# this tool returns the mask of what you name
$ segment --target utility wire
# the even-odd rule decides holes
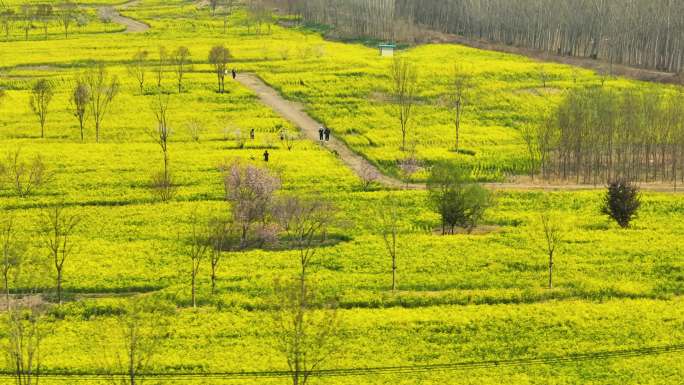
[[[390,374],[406,374],[442,371],[467,370],[506,367],[520,367],[551,364],[563,364],[567,363],[647,356],[680,353],[684,352],[684,344],[648,347],[635,349],[582,353],[558,356],[496,360],[425,365],[354,368],[345,368],[318,370],[310,372],[310,376],[319,377],[343,377]],[[241,371],[239,372],[207,372],[203,373],[183,372],[161,373],[163,372],[139,373],[138,378],[152,378],[178,381],[202,379],[230,380],[249,379],[277,378],[290,377],[293,373],[289,371]],[[126,373],[78,372],[42,372],[36,377],[60,381],[90,381],[115,378],[119,379],[128,378]],[[0,377],[13,377],[13,373],[6,371],[2,371]]]

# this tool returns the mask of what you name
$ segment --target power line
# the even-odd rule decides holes
[[[532,366],[550,364],[562,364],[576,362],[659,355],[679,353],[684,352],[684,344],[671,345],[622,350],[582,353],[558,356],[465,362],[442,364],[404,366],[328,369],[312,371],[309,376],[318,377],[346,377],[372,375],[421,373],[441,371],[467,370],[506,367]],[[228,380],[277,378],[290,377],[293,373],[289,371],[243,371],[239,372],[215,372],[197,373],[187,372],[163,373],[159,372],[139,374],[139,378],[152,378],[179,381],[202,379]],[[117,373],[111,374],[99,372],[43,372],[38,377],[58,381],[86,381],[101,380],[105,378],[127,378],[127,373]],[[0,372],[0,377],[13,377],[12,372]]]

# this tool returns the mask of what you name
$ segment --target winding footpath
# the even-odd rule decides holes
[[[125,33],[142,33],[149,30],[150,26],[147,24],[134,19],[121,15],[120,10],[125,10],[139,5],[140,0],[133,0],[122,5],[117,8],[109,6],[105,7],[99,7],[99,9],[109,14],[112,22],[122,25],[126,27]]]
[[[351,150],[345,143],[333,136],[329,142],[320,142],[318,130],[322,125],[306,113],[304,108],[301,104],[286,100],[275,90],[254,74],[239,74],[236,80],[254,92],[264,104],[271,108],[280,115],[301,129],[304,137],[318,143],[335,154],[359,176],[374,175],[377,182],[389,188],[418,190],[427,188],[424,184],[407,184],[398,179],[385,175],[376,167],[360,155]],[[604,185],[566,184],[540,184],[524,182],[511,182],[509,183],[485,183],[485,187],[495,190],[526,190],[549,191],[567,191],[600,190],[606,189]],[[684,189],[675,190],[671,184],[641,184],[640,188],[645,191],[671,193],[684,193]]]
[[[275,90],[253,74],[239,74],[236,80],[246,87],[255,92],[262,102],[270,107],[284,118],[300,128],[306,138],[319,143],[332,152],[338,155],[340,159],[358,175],[364,175],[371,172],[379,183],[392,188],[402,188],[407,186],[401,181],[383,174],[374,166],[364,158],[351,150],[346,144],[333,136],[328,142],[320,142],[319,137],[319,129],[322,125],[307,114],[301,104],[286,100]],[[421,185],[409,185],[409,188],[419,189],[425,187]]]

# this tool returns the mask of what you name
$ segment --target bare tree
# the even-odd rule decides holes
[[[26,3],[21,5],[20,13],[21,27],[24,32],[26,42],[29,40],[29,32],[33,26],[33,22],[36,17],[33,8],[31,4]]]
[[[411,152],[408,156],[400,160],[398,166],[402,176],[406,184],[407,189],[411,180],[414,175],[422,169],[421,163],[414,152]]]
[[[222,13],[223,19],[223,33],[226,34],[228,30],[228,19],[231,14],[236,2],[236,0],[223,0],[223,9]]]
[[[70,0],[67,0],[58,5],[58,17],[61,24],[64,30],[65,38],[69,39],[68,38],[69,29],[73,22],[77,21],[78,13],[78,5]]]
[[[274,315],[275,326],[278,332],[276,338],[276,347],[283,355],[289,368],[293,385],[306,385],[314,371],[320,369],[332,356],[339,348],[334,337],[339,327],[337,316],[334,303],[324,304],[317,310],[316,296],[312,285],[300,285],[298,280],[289,280],[284,282],[276,282],[276,297],[274,301],[275,310]]]
[[[212,14],[212,16],[215,15],[216,10],[218,7],[220,1],[218,0],[209,0],[209,6],[211,10]]]
[[[615,1],[599,0],[568,0],[561,2],[554,0],[454,0],[394,1],[287,0],[288,4],[294,3],[295,13],[307,22],[334,25],[336,35],[347,37],[372,37],[382,40],[400,40],[414,41],[422,38],[425,30],[456,34],[472,40],[489,41],[512,47],[516,53],[521,47],[561,56],[583,57],[602,61],[612,69],[614,63],[618,63],[676,73],[684,67],[681,20],[684,13],[680,2],[673,0],[652,1],[648,0]]]
[[[90,96],[90,111],[94,120],[96,137],[96,142],[99,142],[101,126],[102,121],[109,110],[110,105],[112,101],[117,94],[119,89],[119,83],[116,75],[109,77],[106,67],[103,63],[99,63],[92,69],[86,73],[83,79],[88,88]]]
[[[0,168],[4,181],[9,184],[17,195],[23,198],[28,196],[43,185],[49,180],[49,176],[46,170],[46,166],[40,155],[36,155],[30,163],[25,161],[21,155],[21,150],[18,149],[13,152],[8,153],[5,162],[0,164]]]
[[[553,286],[554,257],[557,250],[563,241],[562,234],[560,227],[557,223],[552,220],[549,214],[545,213],[540,216],[540,218],[544,240],[544,247],[549,259],[549,275],[548,286],[550,290]]]
[[[541,64],[538,68],[538,75],[541,82],[543,88],[547,88],[547,84],[550,79],[549,73],[547,71],[545,66]]]
[[[265,222],[273,204],[274,194],[280,187],[281,183],[279,178],[267,169],[236,160],[222,167],[226,200],[232,205],[233,219],[240,228],[241,247],[246,247],[248,243],[249,232],[255,222]]]
[[[229,51],[226,47],[221,45],[217,45],[212,48],[209,54],[209,62],[214,66],[214,70],[217,76],[218,84],[218,93],[225,93],[225,77],[227,73],[227,64],[232,56]]]
[[[402,139],[402,150],[406,149],[406,138],[408,134],[410,118],[411,119],[417,91],[417,71],[414,65],[408,59],[399,57],[395,57],[391,70],[391,76],[392,82],[391,89],[394,103],[400,124]]]
[[[195,212],[191,217],[186,242],[188,247],[187,252],[191,262],[191,297],[192,307],[196,309],[196,283],[200,268],[210,251],[212,246],[211,238],[211,234],[208,230],[206,223],[202,221]]]
[[[169,148],[169,140],[171,133],[168,121],[168,112],[170,97],[168,94],[163,94],[160,92],[151,104],[151,108],[155,115],[157,122],[157,128],[150,134],[160,147],[163,157],[163,169],[161,174],[155,174],[153,177],[153,187],[162,201],[166,202],[173,198],[175,191],[170,171]]]
[[[80,216],[68,212],[63,205],[59,204],[53,207],[46,209],[40,217],[39,226],[39,232],[42,243],[48,253],[48,256],[55,269],[56,275],[56,284],[57,300],[60,305],[62,302],[62,284],[65,262],[71,254],[73,250],[73,235],[81,220]]]
[[[191,54],[188,48],[184,46],[181,46],[176,49],[173,54],[172,59],[175,69],[176,76],[178,84],[178,92],[181,93],[182,91],[183,79],[190,63]]]
[[[537,132],[538,130],[538,126],[530,125],[524,125],[520,131],[523,139],[525,143],[528,154],[529,164],[529,170],[530,176],[533,180],[535,175],[540,168],[541,158],[541,154],[540,145],[537,140],[538,136]]]
[[[125,307],[125,312],[118,317],[119,329],[114,331],[118,344],[111,366],[110,381],[113,385],[140,385],[144,382],[141,374],[150,368],[152,359],[160,353],[163,340],[168,336],[168,317],[174,313],[174,307],[148,297],[136,297]],[[126,373],[122,377],[120,373]]]
[[[140,93],[142,96],[144,93],[144,89],[145,77],[147,70],[147,62],[148,52],[140,48],[134,55],[131,62],[129,62],[128,67],[128,73],[136,79],[139,87]]]
[[[284,143],[288,151],[292,151],[294,148],[297,142],[300,138],[299,132],[293,132],[279,125],[280,127],[280,131],[281,139]]]
[[[13,28],[14,22],[17,17],[15,10],[8,5],[3,3],[4,4],[0,4],[0,24],[4,33],[6,42],[10,40],[10,33]]]
[[[454,150],[457,151],[460,149],[460,129],[462,116],[464,108],[467,106],[469,92],[472,87],[472,75],[464,70],[461,66],[454,66],[452,82],[450,90],[449,99],[453,115],[453,121],[455,129],[455,145]]]
[[[17,230],[14,222],[14,218],[10,215],[5,215],[0,224],[0,247],[2,247],[2,263],[1,268],[3,280],[7,310],[9,313],[10,307],[10,277],[12,273],[17,274],[21,266],[24,254],[26,249],[24,243],[17,239]]]
[[[35,7],[35,18],[43,23],[44,35],[45,40],[49,39],[48,38],[48,28],[51,21],[54,16],[54,10],[52,5],[47,3],[43,4],[37,4]]]
[[[367,164],[362,167],[360,171],[359,176],[361,180],[361,189],[364,191],[369,191],[378,180],[380,176],[379,172],[371,164]]]
[[[291,247],[298,251],[299,277],[303,293],[308,271],[316,252],[326,242],[328,228],[335,219],[336,211],[330,203],[319,199],[307,199],[296,196],[286,196],[281,199],[276,206],[274,214]]]
[[[163,77],[167,63],[168,58],[168,54],[165,47],[160,46],[158,50],[159,59],[158,60],[155,73],[157,81],[157,88],[161,89]]]
[[[200,141],[201,136],[205,131],[205,129],[202,123],[198,120],[193,118],[187,122],[187,129],[190,136],[193,141],[198,142]]]
[[[71,98],[70,100],[73,114],[77,119],[79,123],[79,129],[81,141],[84,141],[84,129],[87,118],[87,109],[89,105],[91,96],[90,95],[89,88],[85,82],[85,81],[79,78],[72,92]]]
[[[234,222],[228,219],[216,217],[211,219],[209,224],[211,251],[210,258],[211,272],[210,276],[211,280],[211,294],[214,295],[216,291],[217,273],[224,252],[239,247],[240,241],[239,237],[235,235]]]
[[[49,109],[49,107],[54,95],[54,89],[52,84],[47,79],[41,79],[36,82],[32,88],[29,100],[31,109],[38,118],[41,126],[41,138],[45,138],[45,126]]]
[[[37,385],[39,381],[42,362],[41,349],[44,336],[46,332],[44,310],[37,304],[31,304],[24,308],[18,308],[9,312],[6,319],[7,342],[4,348],[12,374],[15,379],[17,385]]]
[[[403,203],[397,197],[390,195],[384,199],[384,203],[379,209],[377,214],[379,219],[379,230],[383,238],[384,244],[392,263],[392,292],[397,289],[396,277],[397,265],[397,250],[398,240],[401,223],[401,216],[400,209]]]

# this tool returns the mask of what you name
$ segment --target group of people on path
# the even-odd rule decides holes
[[[330,128],[321,126],[319,129],[319,139],[322,143],[324,141],[328,142],[329,141],[331,136],[331,132]],[[267,149],[263,154],[263,158],[264,162],[269,162],[270,154]],[[254,140],[255,138],[255,133],[253,128],[250,132],[250,139]],[[281,132],[281,140],[284,140],[284,133]]]
[[[322,141],[326,141],[326,142],[330,140],[331,132],[330,128],[321,126],[319,129],[319,140]]]

